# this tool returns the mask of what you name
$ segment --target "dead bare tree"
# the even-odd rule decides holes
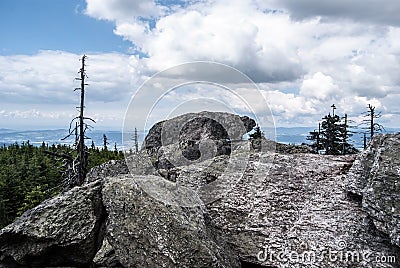
[[[75,186],[82,185],[86,176],[88,172],[87,168],[88,162],[88,157],[89,151],[85,144],[85,139],[91,139],[86,136],[86,131],[93,127],[85,122],[88,120],[94,123],[96,122],[91,118],[84,116],[84,112],[85,104],[84,106],[85,96],[85,88],[88,84],[85,83],[85,79],[87,78],[85,67],[85,61],[87,57],[85,54],[81,59],[82,65],[79,71],[80,77],[74,79],[82,81],[80,87],[75,89],[74,91],[80,91],[80,106],[78,107],[79,115],[71,120],[69,128],[69,132],[67,136],[62,139],[63,141],[73,135],[75,136],[75,141],[76,155],[74,158],[70,157],[64,157],[66,160],[65,164],[66,176],[66,184],[64,189],[69,189]]]
[[[371,105],[372,104],[368,104],[368,111],[364,113],[363,114],[368,118],[364,120],[363,120],[361,124],[363,125],[367,125],[368,126],[363,128],[369,132],[370,136],[370,141],[376,132],[380,132],[383,130],[385,130],[383,126],[375,121],[375,119],[379,119],[381,116],[381,112],[377,113],[375,112],[376,107]],[[366,141],[364,141],[364,150],[366,146]]]

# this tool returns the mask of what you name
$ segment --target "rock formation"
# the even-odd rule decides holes
[[[213,203],[207,205],[210,216],[217,228],[223,231],[242,261],[265,266],[280,267],[395,267],[399,263],[383,264],[374,261],[381,256],[393,256],[398,261],[400,257],[400,249],[395,245],[390,243],[387,235],[377,230],[368,212],[363,209],[359,202],[347,194],[348,178],[345,174],[352,164],[353,156],[335,156],[301,155],[276,155],[272,166],[254,164],[254,172],[243,177],[227,195]],[[340,254],[355,254],[348,257],[340,257]],[[288,258],[291,253],[293,258]]]
[[[157,123],[150,129],[148,134],[145,139],[142,147],[148,152],[153,166],[157,169],[168,170],[178,166],[184,166],[190,164],[194,161],[200,162],[219,155],[229,155],[232,151],[232,143],[236,142],[241,140],[243,135],[252,130],[256,125],[254,120],[246,116],[240,116],[227,113],[217,112],[206,112],[185,114],[168,120]]]
[[[239,117],[241,116],[220,112],[209,112],[206,111],[198,113],[190,113],[179,116],[166,121],[162,121],[157,123],[150,129],[148,134],[145,138],[143,146],[146,149],[157,148],[178,142],[197,141],[203,139],[221,140],[226,139],[236,140],[241,139],[242,136],[253,129],[256,125],[254,120],[246,116]]]
[[[103,201],[108,214],[106,238],[113,248],[121,263],[129,267],[240,267],[238,258],[227,245],[224,240],[207,221],[205,207],[182,207],[175,205],[167,206],[159,202],[142,190],[134,180],[158,180],[158,178],[122,176],[107,179],[103,189]],[[171,182],[166,181],[169,185],[162,188],[174,187]]]
[[[400,133],[396,134],[380,135],[375,136],[373,141],[368,148],[359,155],[347,176],[349,183],[348,187],[349,193],[358,198],[363,208],[368,214],[377,230],[388,236],[392,244],[400,246]]]
[[[12,267],[33,266],[37,267],[52,266],[64,266],[87,267],[91,265],[93,258],[100,247],[104,236],[106,213],[102,203],[102,199],[101,195],[102,185],[100,180],[80,187],[74,188],[67,192],[46,201],[34,208],[24,213],[18,220],[2,229],[0,232],[0,267]]]
[[[0,267],[40,266],[123,267],[400,267],[399,222],[400,164],[400,134],[392,135],[377,135],[365,151],[356,156],[327,156],[312,154],[289,154],[249,151],[243,146],[227,155],[222,154],[186,165],[171,167],[167,173],[176,172],[174,179],[168,180],[158,175],[163,169],[155,169],[153,160],[145,150],[128,158],[127,164],[121,161],[114,161],[93,169],[87,179],[87,184],[73,189],[45,202],[24,214],[19,220],[0,231]],[[146,140],[157,147],[159,129],[155,126],[154,134]],[[198,125],[203,127],[213,125],[201,119]],[[164,146],[180,146],[179,141]],[[209,133],[205,130],[198,131],[192,133]]]

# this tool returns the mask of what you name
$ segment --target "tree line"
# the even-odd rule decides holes
[[[367,143],[367,134],[369,134],[369,140],[373,137],[376,132],[380,132],[384,129],[382,125],[376,122],[376,119],[380,118],[380,113],[375,113],[375,107],[370,104],[368,106],[368,111],[363,114],[366,117],[360,125],[356,126],[350,125],[350,121],[347,114],[340,116],[335,113],[336,107],[333,103],[332,107],[332,114],[330,113],[324,116],[318,126],[318,129],[310,132],[307,138],[311,143],[310,145],[313,150],[318,153],[323,152],[324,154],[335,155],[355,154],[359,151],[351,144],[351,137],[357,132],[359,126],[362,126],[364,138],[363,142],[365,150]]]
[[[21,144],[15,143],[8,146],[4,145],[0,147],[0,228],[12,222],[25,211],[37,205],[46,199],[54,196],[61,192],[63,188],[63,172],[65,172],[63,158],[53,156],[52,153],[61,154],[63,153],[72,155],[74,158],[76,153],[73,147],[66,145],[50,145],[43,143],[38,147],[34,146],[28,141]],[[124,155],[122,151],[117,151],[115,146],[113,150],[108,150],[108,148],[91,146],[88,150],[88,169],[111,160],[123,159]]]

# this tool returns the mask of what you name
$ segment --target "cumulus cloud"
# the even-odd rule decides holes
[[[80,82],[75,79],[81,66],[80,59],[82,55],[60,51],[41,51],[33,55],[18,55],[0,56],[0,99],[2,103],[2,110],[0,114],[0,121],[4,127],[10,124],[29,125],[34,123],[39,124],[46,122],[46,125],[60,126],[67,127],[70,119],[77,115],[77,111],[75,107],[79,105],[79,91],[73,91],[80,86]],[[96,119],[101,124],[108,126],[121,127],[123,116],[130,99],[135,90],[135,85],[147,77],[145,69],[141,68],[137,57],[118,53],[108,53],[104,54],[89,54],[86,63],[86,68],[88,77],[85,97],[86,115]]]
[[[90,16],[99,19],[114,21],[131,21],[135,19],[135,17],[155,17],[160,15],[164,12],[164,8],[158,5],[152,0],[106,0],[108,1],[100,0],[86,0],[87,5],[85,13]]]
[[[163,16],[159,16],[154,22],[154,26],[150,27],[149,21],[141,19],[149,15],[145,13],[140,16],[136,14],[132,7],[131,12],[132,16],[129,21],[125,15],[106,16],[115,21],[116,26],[114,32],[133,43],[136,48],[148,56],[147,64],[149,68],[157,71],[184,62],[196,60],[210,60],[225,63],[242,70],[256,81],[277,81],[294,80],[303,74],[295,43],[290,42],[290,35],[295,33],[296,29],[291,29],[289,16],[283,14],[279,16],[271,14],[266,14],[250,1],[220,1],[212,4],[203,2],[197,3],[185,9],[181,8],[171,13],[167,13]],[[114,3],[99,2],[88,0],[88,13],[100,19],[106,17],[90,11],[98,4],[100,9],[112,10]],[[129,6],[125,6],[125,10],[129,10]],[[123,5],[123,0],[119,5]]]
[[[49,103],[72,103],[76,102],[76,96],[72,91],[81,85],[74,79],[78,76],[78,72],[81,65],[79,61],[81,55],[59,51],[42,51],[34,55],[22,55],[0,56],[0,95],[3,101],[28,104]],[[113,53],[108,54],[98,54],[88,55],[87,66],[88,82],[87,93],[89,102],[107,102],[118,101],[131,95],[133,90],[130,86],[133,71],[137,68],[136,63],[127,55]]]
[[[175,1],[147,0],[143,1],[121,0],[86,0],[85,14],[95,19],[108,20],[115,24],[114,33],[131,42],[134,55],[115,53],[89,55],[88,66],[89,83],[88,102],[106,104],[105,110],[115,118],[119,116],[133,93],[143,80],[157,72],[181,63],[193,61],[214,61],[233,66],[247,75],[261,87],[264,95],[277,119],[277,124],[311,124],[328,112],[333,102],[339,110],[356,115],[364,111],[368,103],[374,104],[387,114],[386,119],[394,124],[400,109],[400,105],[392,99],[398,99],[400,90],[400,77],[398,73],[400,66],[400,10],[398,1],[390,0],[321,1],[313,0],[290,1],[286,0],[261,0]],[[53,102],[76,103],[76,98],[70,91],[78,85],[73,78],[77,75],[79,55],[58,51],[42,51],[35,55],[0,56],[0,97],[6,101],[24,103],[49,103]],[[254,95],[247,85],[236,85],[235,90],[248,96],[249,101]],[[212,79],[220,73],[210,74],[209,70],[200,70],[205,78]],[[206,95],[224,98],[220,93],[211,91]],[[240,108],[240,104],[232,101],[232,107]],[[101,114],[96,107],[91,114]],[[193,92],[185,97],[197,97]],[[223,82],[230,78],[219,77]]]
[[[274,0],[275,4],[288,10],[294,19],[304,19],[316,16],[320,16],[332,19],[344,18],[362,22],[382,24],[387,25],[400,26],[400,18],[398,15],[400,12],[400,2],[396,0],[383,0],[379,1],[371,0],[355,0],[351,1],[343,0],[328,1],[310,0],[300,0],[296,1],[286,0]]]
[[[316,72],[313,76],[309,78],[305,78],[302,83],[300,90],[300,94],[310,98],[315,98],[319,100],[331,100],[333,101],[338,99],[341,94],[340,89],[333,81],[332,77],[325,75],[320,72]]]
[[[159,71],[180,63],[195,60],[207,60],[221,62],[237,68],[246,74],[257,83],[267,85],[266,95],[269,99],[274,112],[281,118],[287,120],[293,118],[321,113],[334,102],[343,107],[343,111],[361,112],[365,107],[365,102],[373,103],[377,100],[382,108],[395,111],[400,109],[389,105],[389,97],[399,91],[400,78],[397,74],[400,64],[400,46],[398,41],[400,37],[399,20],[400,3],[393,0],[376,1],[370,0],[340,1],[327,1],[305,0],[298,1],[276,0],[263,1],[257,0],[231,1],[183,1],[172,8],[166,1],[145,1],[143,7],[138,7],[136,2],[120,1],[98,1],[88,0],[87,14],[99,19],[107,19],[115,22],[114,33],[132,42],[134,48],[147,56],[139,60],[144,70]],[[349,103],[353,103],[355,107],[351,108]]]

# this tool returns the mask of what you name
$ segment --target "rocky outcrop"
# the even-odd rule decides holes
[[[242,261],[265,266],[280,267],[399,267],[400,249],[390,242],[389,238],[376,229],[369,215],[357,201],[347,195],[348,180],[345,174],[352,164],[353,156],[340,156],[300,155],[276,155],[273,162],[262,160],[269,155],[261,154],[261,162],[255,161],[247,168],[253,172],[247,174],[223,197],[207,205],[207,209],[214,224],[223,231]],[[391,256],[398,261],[394,263],[380,263],[377,258]],[[354,254],[354,260],[351,256],[340,257],[340,254]],[[304,262],[303,257],[311,258]],[[290,259],[288,254],[292,254]]]
[[[347,177],[350,182],[348,188],[349,194],[357,197],[361,203],[363,208],[370,216],[375,227],[390,238],[391,243],[400,246],[400,133],[396,134],[376,135],[370,143],[366,150],[361,153],[357,158]]]
[[[26,212],[15,222],[7,226],[0,231],[0,267],[16,267],[25,266],[34,267],[64,266],[87,267],[91,265],[93,258],[101,245],[104,232],[106,215],[102,202],[101,193],[102,186],[100,180],[81,187],[77,187],[54,198],[48,200],[36,207]]]
[[[312,154],[298,154],[288,155],[264,153],[253,154],[249,157],[245,171],[240,180],[232,180],[232,186],[228,191],[207,204],[204,213],[207,226],[212,226],[220,232],[232,249],[232,256],[238,255],[244,268],[254,265],[261,267],[398,267],[400,258],[399,248],[388,235],[378,228],[371,213],[363,207],[357,193],[349,194],[349,187],[365,187],[363,180],[355,184],[353,174],[370,174],[370,167],[374,166],[372,162],[363,160],[379,158],[360,155],[351,169],[355,156],[324,156]],[[229,170],[225,169],[230,160],[230,156],[220,156],[212,159],[185,167],[180,167],[179,171],[180,175],[174,184],[156,177],[142,177],[154,181],[187,187],[195,191],[208,184],[217,181],[222,177],[234,179],[239,171],[234,168]],[[143,228],[147,230],[141,233],[144,241],[155,241],[154,230],[164,226],[165,222],[146,228],[135,221],[136,231],[126,229],[113,236],[125,238],[127,233],[132,234]],[[279,259],[281,251],[300,256],[291,260]],[[167,215],[174,210],[168,212],[170,205],[163,209],[157,207],[158,215]],[[130,211],[135,210],[126,203],[116,205],[115,211],[124,206]],[[145,206],[142,202],[134,201],[128,197],[122,197],[139,207]],[[126,188],[113,183],[116,193]],[[360,162],[364,163],[363,173],[357,167]],[[123,242],[117,240],[116,245],[126,245],[129,239]],[[304,256],[309,258],[306,263],[299,258]],[[167,233],[165,237],[171,238],[175,235]],[[142,194],[146,195],[146,189],[142,187]],[[126,253],[115,251],[118,256]],[[187,241],[174,238],[173,241]],[[381,257],[387,262],[379,262]],[[384,147],[389,145],[387,139]],[[117,215],[125,214],[117,211]],[[394,150],[395,146],[390,146]]]
[[[100,179],[106,179],[104,178],[109,177],[116,176],[122,174],[129,174],[130,172],[125,160],[112,160],[110,161],[95,167],[91,169],[89,173],[87,175],[84,183],[87,184],[96,181]]]
[[[200,162],[220,155],[229,155],[232,151],[232,142],[241,140],[242,136],[253,129],[256,124],[254,120],[246,116],[239,116],[228,113],[216,112],[199,112],[186,114],[164,121],[158,123],[153,126],[145,138],[142,148],[146,150],[150,156],[151,162],[156,169],[168,170],[178,166],[184,166],[190,164],[194,161]]]
[[[198,141],[200,151],[209,145],[215,149],[210,156],[189,161],[187,165],[173,164],[179,148],[184,148],[185,142],[169,140],[163,141],[162,130],[166,123],[155,126],[147,141],[155,146],[128,157],[127,162],[113,161],[93,169],[87,178],[87,184],[64,193],[23,214],[22,218],[0,231],[0,267],[43,266],[114,267],[338,267],[400,267],[399,225],[400,159],[400,134],[376,136],[365,151],[357,156],[326,156],[288,151],[284,154],[260,150],[250,150],[248,142],[230,143],[231,153],[218,155],[219,140],[237,135],[229,135],[229,127],[223,127],[227,132],[215,133],[220,127],[215,121],[223,126],[229,124],[207,115],[212,121],[203,119],[193,122],[188,116],[178,128],[185,130],[174,137],[182,137],[181,141]],[[161,161],[160,152],[173,166],[154,165],[155,161]],[[244,124],[240,117],[233,117],[240,120],[244,130],[237,132],[238,136],[252,126],[251,120]],[[271,143],[266,147],[277,148],[279,144]]]
[[[207,139],[218,140],[228,139],[235,140],[239,139],[245,134],[253,129],[256,125],[254,120],[246,116],[240,116],[228,113],[218,112],[209,112],[205,111],[198,113],[192,113],[186,114],[164,121],[156,123],[149,131],[142,147],[146,149],[157,148],[179,142],[192,141],[196,141],[207,138]]]
[[[161,177],[137,177],[123,176],[107,179],[103,191],[104,204],[109,216],[107,222],[107,240],[111,245],[122,264],[127,267],[240,267],[238,258],[227,245],[222,237],[206,222],[204,207],[181,207],[177,205],[165,205],[147,194],[135,181],[140,180],[157,181]],[[160,191],[168,191],[168,187],[175,187],[169,182],[160,188]]]

